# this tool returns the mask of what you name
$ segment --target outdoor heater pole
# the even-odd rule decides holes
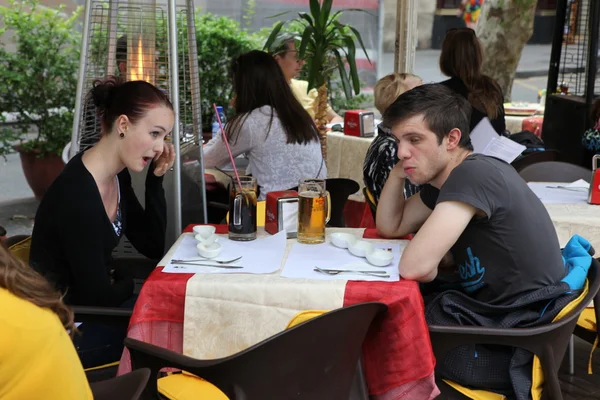
[[[179,120],[179,96],[178,73],[177,29],[175,0],[168,0],[168,24],[169,62],[170,95],[175,115],[175,122],[172,133],[172,140],[176,155],[174,164],[173,179],[173,189],[172,193],[175,219],[173,224],[174,228],[174,238],[178,237],[182,233],[182,228],[181,179],[181,164]]]
[[[193,130],[195,138],[198,141],[199,153],[198,161],[200,169],[200,187],[203,216],[203,224],[208,223],[207,212],[206,191],[203,156],[203,142],[201,114],[201,102],[199,74],[196,37],[195,26],[195,12],[193,0],[186,0],[187,6],[187,34],[189,53],[189,67],[190,75],[192,111],[193,121]]]
[[[74,112],[72,136],[71,137],[71,146],[69,154],[77,154],[79,150],[78,136],[80,129],[82,106],[82,101],[80,100],[84,98],[83,90],[84,91],[87,63],[86,56],[89,44],[91,11],[91,0],[85,0],[84,21],[82,33],[82,40],[80,53],[79,72],[76,94],[76,100]]]

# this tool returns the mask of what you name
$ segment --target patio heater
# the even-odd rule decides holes
[[[556,18],[548,78],[543,129],[543,139],[547,148],[559,150],[563,161],[581,165],[590,169],[592,154],[583,148],[581,143],[582,133],[591,126],[590,112],[594,98],[600,96],[600,48],[599,44],[600,28],[600,0],[558,0],[556,11]]]
[[[182,227],[190,223],[202,223],[206,221],[206,198],[202,150],[199,73],[198,69],[193,0],[186,0],[185,4],[177,5],[175,0],[163,2],[141,0],[137,2],[124,0],[98,1],[86,0],[83,30],[83,35],[71,146],[69,152],[71,156],[92,146],[99,138],[100,126],[93,103],[88,95],[94,81],[110,75],[120,76],[128,81],[143,80],[151,83],[167,93],[175,109],[176,117],[171,139],[178,155],[172,171],[167,172],[164,181],[167,204],[167,221],[166,248],[170,246],[181,233]],[[140,174],[132,173],[132,182],[138,199],[144,205],[144,186],[146,171]]]

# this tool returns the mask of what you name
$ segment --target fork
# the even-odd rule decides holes
[[[241,256],[239,257],[234,259],[221,261],[208,259],[207,258],[199,259],[191,259],[185,260],[177,259],[171,260],[171,263],[177,264],[181,263],[198,262],[213,262],[219,264],[227,264],[232,263],[241,259],[243,257]]]
[[[244,266],[231,265],[227,265],[207,264],[188,262],[189,263],[184,262],[180,262],[176,263],[172,262],[171,264],[174,265],[174,268],[183,268],[186,266],[201,266],[218,268],[233,269],[242,269],[243,267]]]
[[[315,266],[314,271],[324,273],[332,276],[337,275],[341,273],[357,273],[372,276],[384,278],[388,278],[391,276],[385,272],[387,271],[372,271],[350,270],[342,270],[322,269]]]

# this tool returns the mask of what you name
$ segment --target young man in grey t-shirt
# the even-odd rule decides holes
[[[401,237],[414,232],[418,232],[404,251],[399,266],[401,277],[427,283],[436,278],[440,264],[450,254],[459,273],[462,289],[473,298],[489,304],[502,305],[509,304],[524,294],[559,282],[565,275],[558,239],[554,227],[544,206],[510,164],[495,158],[479,154],[473,154],[469,134],[471,106],[464,98],[442,85],[430,84],[417,87],[403,94],[388,108],[383,117],[398,142],[398,157],[400,161],[391,172],[382,192],[377,211],[377,228],[380,235],[387,237]],[[424,185],[419,195],[404,201],[403,193],[404,183],[407,178],[414,184]]]

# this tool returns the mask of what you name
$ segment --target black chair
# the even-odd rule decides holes
[[[558,321],[545,325],[532,328],[493,328],[474,326],[451,326],[429,325],[430,336],[435,356],[440,364],[449,351],[459,346],[477,344],[488,344],[501,345],[525,349],[536,355],[540,360],[544,375],[544,399],[563,400],[558,377],[558,371],[580,314],[592,300],[600,305],[600,279],[599,272],[600,264],[597,259],[593,259],[588,273],[589,291],[583,300],[569,313]],[[596,309],[596,319],[598,320],[598,309]]]
[[[147,384],[150,376],[150,370],[146,368],[142,368],[124,375],[103,381],[99,382],[90,383],[90,387],[95,400],[138,400]]]
[[[157,377],[161,368],[172,367],[192,373],[216,386],[232,400],[292,399],[329,400],[348,400],[353,379],[365,336],[373,320],[388,309],[383,303],[364,303],[338,309],[314,318],[277,334],[247,349],[228,357],[211,360],[199,360],[129,338],[124,341],[131,354],[132,368],[148,367],[152,372],[145,396],[157,399]]]
[[[363,188],[363,195],[365,199],[365,200],[369,207],[374,221],[376,221],[376,210],[377,206],[372,195],[370,191],[366,188],[367,187]]]
[[[589,183],[591,179],[592,171],[577,165],[558,161],[547,161],[537,163],[524,167],[519,173],[522,178],[527,182],[571,182],[582,179]]]
[[[530,165],[542,162],[553,161],[559,161],[560,157],[560,153],[555,150],[547,150],[543,151],[535,151],[513,161],[511,164],[515,169],[518,173],[526,167]]]
[[[346,202],[349,196],[360,191],[360,186],[355,180],[344,178],[330,178],[325,180],[326,182],[326,190],[330,193],[331,201],[331,206],[330,219],[326,227],[346,227],[343,213]],[[289,189],[297,191],[299,187],[296,187]]]

